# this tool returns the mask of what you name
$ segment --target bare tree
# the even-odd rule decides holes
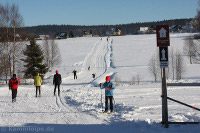
[[[194,19],[193,22],[197,31],[200,31],[200,0],[198,2],[198,6],[199,8],[197,10],[197,14]]]
[[[17,5],[13,4],[12,3],[10,10],[10,26],[13,30],[13,73],[15,73],[15,66],[16,60],[15,62],[16,56],[16,28],[18,28],[22,26],[23,24],[23,18],[19,12],[19,9]]]
[[[3,73],[7,80],[7,78],[10,72],[10,76],[12,75],[12,71],[14,74],[15,72],[15,65],[17,62],[21,52],[21,48],[20,47],[22,46],[20,42],[16,39],[16,28],[19,28],[23,23],[23,19],[19,13],[19,11],[18,7],[14,4],[10,5],[8,4],[4,5],[6,6],[0,5],[0,39],[2,44],[0,45],[4,48],[2,49],[3,53],[0,55],[4,58],[0,58],[2,59],[2,64],[0,65],[3,65],[2,70],[3,68]],[[13,72],[12,70],[12,66],[13,68]]]
[[[60,51],[58,45],[55,41],[56,40],[50,40],[51,52],[51,68],[52,68],[60,64],[61,60],[61,56]]]
[[[175,77],[176,63],[176,58],[173,46],[170,50],[169,57],[169,65],[170,63],[169,68],[169,73],[172,73],[172,78],[174,81]]]
[[[129,82],[130,85],[134,85],[136,81],[135,80],[135,76],[132,76],[131,80]]]
[[[49,70],[52,70],[52,68],[60,64],[61,60],[61,56],[59,48],[56,42],[54,42],[56,41],[52,39],[51,41],[51,39],[49,40],[46,38],[43,43],[44,58],[44,62],[48,67]]]
[[[51,61],[50,58],[51,57],[50,53],[51,51],[50,50],[49,41],[46,37],[43,43],[44,55],[44,61],[48,68],[49,69],[51,64],[50,61]]]
[[[180,53],[182,52],[176,51],[176,64],[175,62],[176,66],[176,80],[178,80],[182,79],[183,74],[185,71],[184,63],[182,54]]]
[[[120,77],[117,75],[116,75],[114,79],[116,87],[117,86],[119,86],[121,81]]]
[[[193,57],[193,61],[194,59],[195,63],[199,63],[200,61],[200,40],[199,39],[197,40],[193,40],[193,42],[195,46],[195,56]]]
[[[7,83],[8,73],[9,73],[8,71],[11,65],[10,66],[9,59],[9,50],[10,48],[8,40],[9,40],[8,37],[8,30],[9,16],[8,18],[9,14],[9,8],[8,4],[5,6],[0,5],[0,30],[1,36],[0,34],[1,45],[1,49],[0,47],[1,51],[2,51],[0,57],[1,55],[1,68],[2,72],[1,75],[5,75],[6,79],[6,83]]]
[[[154,77],[155,82],[157,82],[158,76],[160,72],[159,60],[157,59],[159,59],[158,56],[159,55],[153,55],[148,64],[148,68],[150,72]]]
[[[184,47],[183,48],[183,53],[187,55],[189,57],[190,63],[191,64],[192,64],[192,60],[194,59],[196,55],[196,50],[197,52],[196,47],[196,46],[194,42],[193,43],[193,38],[191,37],[187,37],[189,38],[186,38]]]
[[[137,75],[137,80],[138,86],[140,83],[141,77],[138,73]],[[156,81],[155,80],[155,82],[156,82]]]

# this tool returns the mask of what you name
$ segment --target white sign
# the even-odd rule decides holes
[[[163,48],[161,52],[161,56],[162,54],[161,59],[161,60],[166,61],[166,55],[165,57],[166,52],[164,48]]]
[[[159,32],[160,36],[160,38],[166,38],[166,35],[167,31],[163,28],[161,28]]]

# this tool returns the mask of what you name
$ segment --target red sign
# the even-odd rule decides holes
[[[158,47],[163,46],[170,46],[169,33],[169,26],[167,25],[159,25],[157,26],[156,27],[156,31],[157,41],[157,45]]]

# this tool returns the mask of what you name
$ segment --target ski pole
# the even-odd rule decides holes
[[[102,95],[102,88],[101,91],[101,103],[102,111],[103,113],[103,108]]]
[[[116,104],[114,98],[113,96],[113,98],[114,104],[116,112],[117,112],[117,109]]]

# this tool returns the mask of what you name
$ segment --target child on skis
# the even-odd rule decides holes
[[[107,113],[108,111],[108,100],[110,100],[110,111],[112,114],[113,110],[113,91],[115,88],[114,84],[112,84],[114,83],[110,81],[110,76],[106,76],[106,82],[102,84],[101,82],[100,84],[100,88],[103,89],[105,88],[105,111],[103,112]]]

